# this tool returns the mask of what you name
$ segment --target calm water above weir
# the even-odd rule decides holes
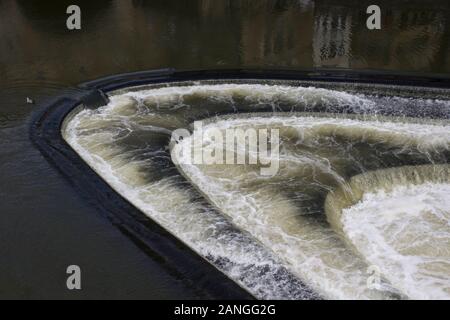
[[[76,91],[75,84],[110,74],[166,67],[185,69],[251,67],[300,69],[320,67],[381,70],[399,72],[432,73],[450,76],[450,5],[448,1],[378,1],[383,15],[381,31],[368,31],[365,26],[365,10],[370,3],[363,1],[287,1],[151,1],[129,0],[105,1],[78,1],[83,13],[83,30],[70,32],[65,29],[67,1],[0,0],[0,262],[0,298],[204,298],[205,294],[190,281],[188,274],[179,274],[153,254],[140,249],[76,193],[68,182],[48,163],[32,145],[28,136],[29,119],[38,105],[26,104],[27,96],[40,103],[61,92]],[[74,293],[65,289],[66,267],[71,264],[79,264],[83,271],[83,291]]]

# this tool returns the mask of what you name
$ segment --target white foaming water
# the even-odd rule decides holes
[[[243,118],[236,119],[228,118],[224,120],[218,119],[213,126],[222,130],[230,128],[245,128],[252,127],[256,128],[263,127],[284,129],[289,128],[295,129],[295,134],[303,140],[317,139],[318,136],[335,135],[339,135],[344,136],[349,139],[362,137],[365,141],[374,142],[387,141],[390,145],[405,146],[405,148],[414,147],[427,152],[440,147],[447,149],[449,148],[450,140],[449,125],[441,125],[417,121],[416,123],[403,119],[386,119],[386,117],[378,117],[376,121],[372,120],[369,116],[366,120],[360,119],[349,119],[334,115],[334,118],[328,117],[321,117],[320,115],[300,116],[293,114],[286,116],[279,114],[268,119],[267,116],[260,117],[249,114],[239,114]]]
[[[127,93],[123,95],[149,104],[153,104],[159,109],[176,109],[186,107],[188,98],[208,97],[212,100],[227,102],[232,105],[235,100],[241,99],[248,103],[264,105],[267,104],[273,106],[274,111],[277,111],[279,103],[289,103],[293,110],[299,106],[305,107],[312,110],[317,106],[322,105],[332,108],[336,108],[344,106],[350,106],[354,110],[360,110],[365,111],[375,107],[375,103],[368,99],[344,92],[312,87],[296,87],[279,85],[249,84],[215,84],[213,85],[181,86],[179,87],[166,87]]]
[[[232,117],[213,119],[211,124],[223,130],[232,127],[261,127],[278,128],[286,139],[282,144],[280,174],[267,180],[259,176],[258,166],[181,166],[182,172],[214,207],[198,200],[197,192],[177,175],[161,168],[160,160],[166,158],[170,134],[174,129],[186,127],[197,117],[203,118],[223,112],[310,111],[334,112],[350,110],[357,113],[376,112],[377,104],[368,97],[330,90],[276,85],[221,84],[168,87],[123,93],[111,97],[111,103],[97,110],[83,110],[72,117],[63,130],[64,138],[103,179],[144,213],[161,225],[258,298],[296,299],[317,297],[301,284],[296,277],[310,285],[323,297],[357,299],[394,298],[402,295],[389,282],[383,281],[381,290],[368,289],[366,284],[368,264],[321,218],[316,217],[318,208],[311,208],[311,203],[319,203],[329,191],[345,183],[355,166],[365,171],[365,166],[384,164],[383,156],[392,152],[400,159],[416,156],[433,162],[436,154],[448,150],[449,138],[448,122],[367,117],[367,119],[326,114],[315,116],[290,113],[291,117],[274,114],[261,116],[236,114]],[[380,142],[383,146],[376,155],[376,162],[360,145],[372,145],[376,151]],[[174,148],[187,147],[188,139]]]
[[[395,290],[386,284],[381,291],[367,289],[367,271],[369,266],[349,249],[330,228],[318,222],[312,224],[310,217],[302,212],[302,208],[295,205],[292,200],[282,195],[277,187],[286,188],[283,182],[298,178],[293,171],[300,171],[300,175],[309,176],[305,167],[313,167],[315,177],[308,183],[315,184],[323,184],[322,179],[318,177],[323,171],[342,181],[333,164],[336,160],[328,159],[328,166],[324,167],[319,158],[302,157],[297,153],[297,159],[292,160],[292,153],[286,152],[279,158],[281,167],[277,178],[258,178],[257,170],[246,167],[233,165],[217,166],[194,166],[179,158],[180,168],[184,173],[220,210],[231,218],[234,224],[247,231],[261,242],[284,261],[292,271],[323,295],[330,298],[351,299],[389,298]],[[450,141],[449,132],[445,126],[404,123],[393,123],[335,118],[284,116],[259,117],[246,115],[250,118],[218,120],[204,128],[212,127],[224,130],[231,128],[258,128],[262,127],[279,128],[282,132],[294,131],[301,139],[302,143],[320,136],[335,135],[344,136],[349,139],[359,136],[369,141],[387,141],[391,144],[415,146],[424,150],[433,149],[439,146],[447,147]],[[194,135],[174,147],[179,150],[174,155],[184,154],[181,149],[191,148]],[[253,181],[254,185],[248,186],[249,181]]]
[[[383,275],[394,285],[412,299],[450,299],[450,184],[434,183],[426,183],[421,185],[397,186],[390,192],[383,190],[365,193],[361,201],[342,212],[342,223],[344,232],[358,250],[370,263],[379,267]]]
[[[152,163],[129,162],[121,149],[109,149],[107,144],[102,144],[101,140],[111,141],[112,137],[107,135],[89,136],[89,139],[83,141],[78,134],[77,127],[84,117],[89,117],[89,112],[81,112],[66,130],[66,140],[94,170],[120,194],[130,201],[135,206],[193,249],[227,275],[254,295],[262,299],[307,299],[318,296],[310,292],[299,283],[295,283],[276,260],[256,243],[238,231],[222,216],[204,205],[195,202],[195,195],[191,190],[184,188],[176,178],[170,177],[152,182],[144,181],[142,171]],[[100,149],[94,149],[100,145]]]

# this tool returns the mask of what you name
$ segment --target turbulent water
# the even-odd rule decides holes
[[[111,103],[96,110],[78,109],[69,117],[63,129],[64,138],[101,177],[137,207],[258,298],[301,299],[329,298],[354,299],[450,298],[450,177],[448,165],[450,156],[450,104],[448,92],[444,90],[337,85],[280,82],[244,83],[203,82],[174,84],[160,87],[139,87],[111,93]],[[274,176],[261,175],[261,164],[191,164],[181,160],[183,151],[214,145],[227,153],[227,145],[211,138],[197,141],[192,122],[203,119],[205,129],[211,128],[224,133],[230,129],[278,129],[280,143],[276,161],[280,167]],[[195,134],[175,143],[170,143],[172,131],[185,127]],[[250,151],[244,145],[232,151],[251,157]]]

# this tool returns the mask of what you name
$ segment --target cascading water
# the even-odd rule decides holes
[[[173,84],[169,86],[138,87],[111,93],[109,104],[96,110],[78,110],[68,118],[63,129],[63,137],[95,171],[118,192],[149,216],[258,298],[301,299],[321,298],[357,299],[449,298],[450,276],[449,172],[447,167],[450,157],[450,102],[446,90],[422,90],[360,86],[326,88],[326,84],[269,82],[206,82]],[[279,171],[273,176],[260,176],[260,165],[190,164],[170,158],[187,149],[205,147],[193,135],[177,144],[169,144],[173,129],[188,128],[197,120],[204,120],[205,128],[214,128],[224,132],[228,129],[268,128],[280,131]],[[380,270],[380,283],[374,287],[368,286],[368,269],[374,265]],[[244,147],[239,152],[249,153]]]
[[[448,299],[450,292],[449,274],[450,270],[450,235],[449,231],[450,211],[450,165],[437,165],[409,166],[378,170],[352,177],[344,189],[339,189],[328,195],[326,202],[326,211],[330,222],[343,237],[372,264],[378,266],[385,277],[409,297],[416,299]]]

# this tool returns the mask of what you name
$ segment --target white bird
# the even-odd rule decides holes
[[[26,103],[29,104],[34,104],[35,103],[34,100],[28,97],[26,99]]]

